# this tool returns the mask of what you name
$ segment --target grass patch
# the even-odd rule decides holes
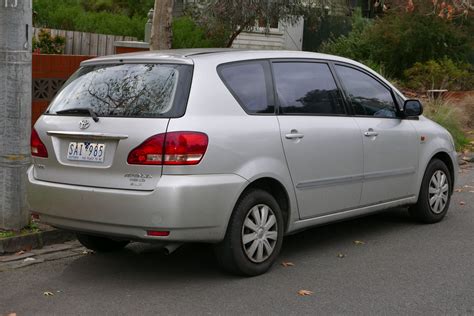
[[[3,239],[15,236],[15,232],[11,231],[0,231],[0,239]]]
[[[463,148],[469,144],[469,140],[465,134],[463,127],[463,116],[458,109],[452,104],[448,101],[437,99],[428,101],[424,105],[424,115],[442,126],[448,130],[451,134],[454,140],[455,146],[457,151],[461,151]]]
[[[0,230],[0,239],[4,239],[19,236],[25,235],[33,233],[39,232],[40,230],[38,226],[35,222],[30,222],[30,223],[19,231],[13,231],[9,230],[5,231],[4,230]]]

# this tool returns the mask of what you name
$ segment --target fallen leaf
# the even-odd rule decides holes
[[[468,192],[473,193],[474,193],[474,190]]]
[[[464,188],[474,188],[474,186],[466,185],[464,185]]]
[[[459,204],[462,206],[466,205],[465,204],[464,200],[463,202],[462,200]]]
[[[22,250],[20,252],[19,250],[16,254],[15,252],[15,255],[21,255],[25,253],[26,252]]]
[[[26,258],[22,261],[25,262],[29,262],[34,261],[37,259],[30,257]]]
[[[299,290],[298,293],[298,295],[303,296],[308,296],[313,294],[313,292],[312,291],[301,289],[303,290]]]
[[[355,240],[352,242],[356,245],[363,245],[366,243],[364,241],[356,240]]]
[[[44,294],[42,295],[47,296],[54,296],[54,293],[47,291],[46,291],[42,293]]]
[[[460,188],[456,189],[455,188],[455,192],[460,192],[464,191]]]
[[[289,267],[294,266],[294,263],[290,262],[283,262],[280,264],[284,267]]]
[[[345,256],[345,254],[340,253],[336,256],[339,258],[344,258]]]
[[[15,313],[11,313],[6,316],[17,316],[17,314]]]

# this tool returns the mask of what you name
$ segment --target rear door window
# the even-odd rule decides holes
[[[273,67],[276,93],[278,97],[280,110],[282,114],[297,114],[320,115],[338,115],[345,114],[342,98],[328,65],[324,63],[304,62],[274,62]]]
[[[274,113],[273,97],[271,90],[271,79],[269,73],[269,65],[268,61],[246,61],[221,65],[218,68],[218,72],[224,83],[246,112],[250,114],[269,113]]]
[[[177,117],[184,114],[192,76],[192,66],[188,65],[158,64],[120,64],[114,65],[87,66],[79,69],[64,86],[50,105],[47,114],[55,114],[61,111],[76,109],[92,109],[98,116],[113,117]]]

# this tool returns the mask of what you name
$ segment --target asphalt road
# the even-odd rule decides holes
[[[377,314],[474,315],[474,191],[474,171],[470,170],[463,173],[456,187],[464,190],[454,195],[449,213],[442,223],[431,225],[420,225],[412,222],[404,209],[396,209],[377,215],[312,229],[286,238],[278,263],[267,274],[252,278],[241,278],[227,275],[219,271],[212,257],[212,250],[204,245],[187,245],[168,257],[153,247],[139,244],[130,245],[122,252],[111,254],[89,254],[60,259],[0,273],[0,315],[12,312],[22,315],[173,314]],[[297,295],[300,289],[312,291],[310,296]],[[282,267],[282,261],[292,262],[294,266]],[[54,296],[44,296],[45,291],[52,292]],[[354,244],[355,239],[365,244]]]

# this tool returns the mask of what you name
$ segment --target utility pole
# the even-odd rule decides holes
[[[173,0],[155,0],[155,5],[154,9],[150,42],[150,50],[159,50],[170,49],[172,45],[172,22],[174,2]]]
[[[0,228],[18,230],[25,226],[28,222],[28,209],[26,203],[26,171],[30,163],[30,150],[29,146],[31,117],[32,65],[31,43],[32,27],[32,0],[0,0]]]

